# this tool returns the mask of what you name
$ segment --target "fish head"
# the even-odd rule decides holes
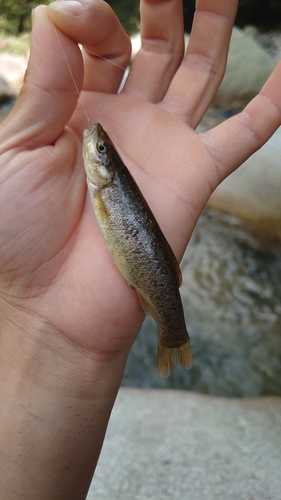
[[[89,182],[97,188],[101,188],[112,182],[115,172],[113,162],[114,147],[108,136],[99,123],[95,123],[91,130],[84,130],[83,134],[84,138],[83,145],[83,154],[85,171]]]

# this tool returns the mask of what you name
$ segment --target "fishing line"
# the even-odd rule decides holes
[[[120,93],[125,85],[127,78],[135,73],[132,68],[133,63],[134,59],[141,48],[138,50],[133,59],[131,59],[130,64],[124,67],[101,55],[89,50],[82,47],[86,53],[102,60],[122,70],[124,74],[119,86],[118,93]],[[58,31],[54,24],[52,24],[55,34],[57,40],[61,50],[72,80],[76,91],[78,95],[88,123],[89,129],[91,129],[91,121],[87,112],[77,85],[72,71],[61,42],[59,38]],[[168,87],[159,84],[154,86],[168,92]],[[138,81],[140,81],[139,74],[138,75]]]
[[[86,117],[88,125],[89,131],[91,128],[91,121],[87,112],[85,106],[81,97],[81,93],[80,93],[76,82],[72,71],[70,65],[68,61],[61,42],[59,38],[57,30],[54,24],[52,23],[53,28],[59,45],[63,55],[66,64],[68,69],[75,88],[77,94],[79,98]]]
[[[135,58],[141,47],[140,48],[133,58],[131,60],[129,64],[125,67],[121,66],[109,59],[96,53],[89,50],[83,49],[86,53],[90,54],[114,66],[123,70],[124,74],[119,88],[118,93],[120,93],[124,86],[129,75],[133,75],[134,76],[136,72],[138,76],[138,81],[140,81],[139,75],[138,72],[133,71],[132,66]],[[159,85],[154,85],[155,89],[156,87],[162,89],[167,92],[169,88],[158,84]],[[125,75],[126,77],[125,82],[124,79]]]
[[[91,120],[87,112],[83,101],[76,82],[74,76],[62,45],[61,41],[59,37],[57,28],[55,26],[53,22],[52,24],[53,28],[58,44],[60,48],[67,67],[75,88],[75,89],[80,101],[87,120],[89,131],[92,127]],[[124,74],[119,86],[118,93],[120,93],[123,89],[129,74],[133,74],[134,76],[134,71],[132,71],[131,66],[133,62],[133,59],[128,66],[124,67],[101,55],[91,51],[87,50],[82,47],[83,50],[88,54],[98,58],[122,70]],[[169,89],[163,86],[157,85],[157,86],[166,91]]]
[[[125,68],[110,60],[105,57],[95,53],[95,52],[90,51],[90,50],[82,48],[87,53],[99,58],[99,59],[104,60],[104,61],[109,63],[123,70],[124,71],[126,71],[126,66]]]

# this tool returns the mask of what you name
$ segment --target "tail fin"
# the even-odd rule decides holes
[[[177,348],[171,348],[165,347],[160,344],[158,346],[158,355],[157,366],[159,374],[163,378],[167,378],[171,373],[175,362],[180,365],[187,369],[192,367],[193,360],[190,343],[189,341],[182,346]]]

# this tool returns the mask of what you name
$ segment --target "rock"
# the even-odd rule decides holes
[[[243,218],[258,227],[274,234],[281,238],[281,199],[280,195],[281,175],[281,165],[280,161],[281,149],[281,126],[263,147],[220,184],[208,201],[208,205],[231,213]]]
[[[14,91],[17,95],[22,85],[25,72],[27,65],[27,59],[22,56],[18,56],[3,52],[5,53],[0,53],[0,74],[10,86]]]
[[[280,432],[281,420],[281,398],[259,398],[239,400],[219,398],[180,391],[167,391],[128,389],[121,389],[112,412],[104,445],[87,500],[147,500],[182,500],[186,499],[201,500],[276,500],[280,498],[281,484],[281,436]]]
[[[244,27],[243,32],[248,36],[250,36],[260,44],[266,51],[268,53],[273,56],[277,60],[281,60],[281,36],[280,31],[273,31],[259,32],[254,26],[249,25]]]
[[[3,78],[0,73],[0,104],[14,98],[16,95],[15,91],[13,90],[4,78]]]
[[[9,99],[9,101],[3,103],[2,104],[0,100],[0,125],[8,115],[12,109],[16,101],[15,99]]]
[[[232,108],[242,108],[258,93],[276,65],[277,60],[262,48],[256,41],[235,26],[232,33],[226,69],[224,77],[215,97],[214,104],[221,107]]]
[[[243,29],[243,33],[247,36],[252,37],[250,38],[256,39],[258,38],[259,32],[256,26],[252,25],[245,25]]]

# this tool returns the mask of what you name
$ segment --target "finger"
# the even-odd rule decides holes
[[[131,44],[129,38],[118,19],[111,8],[106,2],[99,0],[88,0],[84,6],[81,1],[81,6],[85,9],[84,14],[79,17],[72,17],[67,14],[68,9],[73,9],[72,2],[55,2],[49,5],[49,14],[56,27],[70,38],[76,42],[83,45],[84,75],[83,90],[91,91],[112,92],[116,92],[121,82],[125,69],[129,62],[131,54]]]
[[[172,81],[163,103],[165,109],[182,117],[195,129],[209,105],[223,77],[226,64],[229,42],[238,4],[238,0],[198,0],[189,43],[185,58]]]
[[[281,61],[275,69],[259,93],[247,106],[243,111],[206,133],[202,135],[202,139],[212,156],[218,173],[217,185],[228,175],[266,142],[281,124],[281,96],[280,92],[281,70]]]
[[[140,6],[141,20],[141,32],[142,46],[134,61],[123,91],[128,94],[148,99],[152,102],[157,102],[161,101],[166,92],[172,78],[182,59],[184,48],[184,35],[182,5],[182,0],[141,0]]]
[[[106,24],[112,27],[110,19],[116,19],[114,13],[104,2],[97,0],[93,3],[89,3],[84,13],[78,17],[62,14],[56,12],[50,13],[51,9],[44,6],[37,7],[34,12],[30,59],[24,84],[16,105],[5,124],[1,137],[3,148],[11,148],[23,143],[30,147],[52,143],[59,137],[75,110],[83,81],[83,60],[77,42],[88,43],[92,47],[97,45],[96,54],[108,53],[121,58],[126,45],[126,53],[125,62],[129,59],[130,44],[122,28],[115,28],[113,35],[105,37],[104,42],[99,45],[101,41],[101,26],[106,31]],[[104,77],[105,65],[103,60],[99,59],[101,64],[92,75],[92,80],[97,81],[97,89],[107,80],[111,81],[112,88],[118,87],[121,76],[116,76],[116,67],[109,63],[106,65],[107,71]],[[67,4],[75,2],[59,2],[65,9]],[[89,74],[89,65],[86,64],[86,74]],[[84,127],[86,122],[84,113]]]
[[[61,133],[76,107],[78,96],[64,59],[71,60],[73,74],[77,87],[81,89],[83,77],[83,67],[81,54],[77,44],[61,33],[59,38],[64,46],[64,53],[60,50],[53,24],[47,16],[47,6],[39,6],[34,10],[30,57],[24,83],[15,106],[3,126],[1,136],[2,148],[12,148],[24,144],[28,147],[34,147],[54,142]]]

